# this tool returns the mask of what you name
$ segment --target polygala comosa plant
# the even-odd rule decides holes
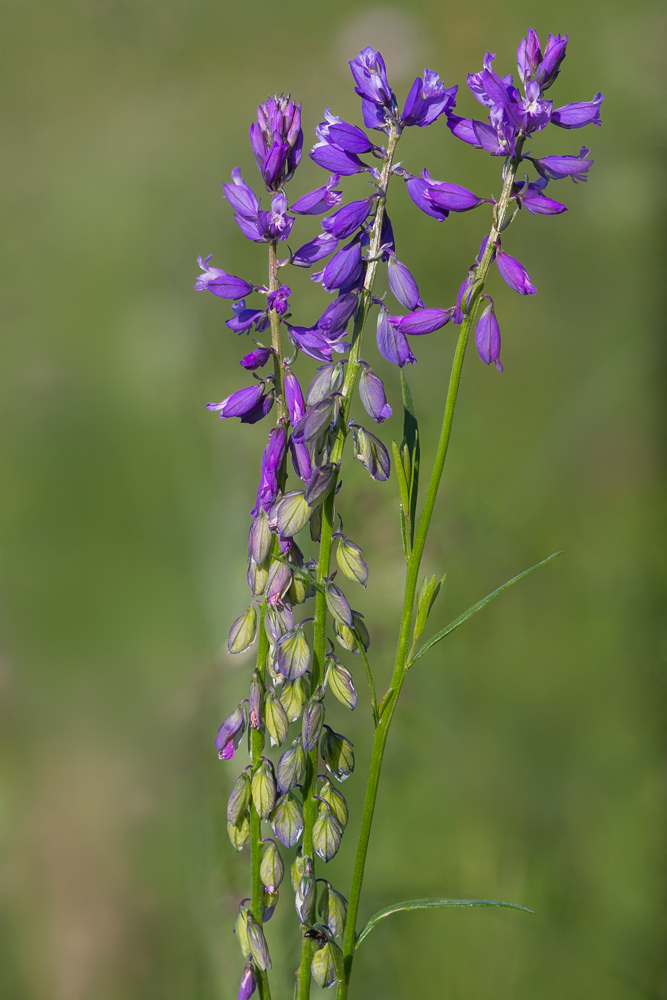
[[[566,54],[568,36],[550,36],[544,49],[532,28],[518,47],[518,81],[495,71],[493,54],[486,53],[482,71],[468,75],[468,88],[485,110],[486,121],[455,114],[457,93],[428,68],[413,84],[401,108],[391,88],[382,55],[368,46],[350,64],[365,129],[326,110],[309,157],[329,174],[320,187],[291,199],[286,191],[302,159],[301,105],[281,94],[260,104],[249,138],[266,195],[264,204],[236,167],[222,191],[244,236],[268,249],[268,282],[261,285],[211,265],[211,255],[201,259],[196,288],[232,302],[229,329],[262,337],[239,362],[252,381],[208,408],[224,419],[235,417],[249,425],[276,414],[262,457],[256,499],[250,514],[247,579],[252,599],[229,629],[228,649],[236,655],[256,643],[257,653],[247,696],[224,720],[214,741],[221,761],[233,761],[247,732],[249,761],[234,782],[227,806],[227,831],[235,850],[250,849],[249,897],[241,901],[234,928],[241,951],[239,1000],[257,995],[269,1000],[272,961],[265,928],[278,904],[287,862],[301,950],[295,997],[308,1000],[312,978],[322,987],[336,987],[339,1000],[348,996],[355,952],[378,921],[399,910],[452,906],[517,906],[494,900],[421,899],[402,902],[377,913],[359,930],[358,909],[384,750],[401,689],[413,664],[496,596],[537,567],[509,580],[424,643],[420,641],[441,585],[435,578],[420,580],[420,566],[445,462],[466,347],[472,333],[480,360],[502,372],[500,323],[487,284],[495,265],[502,279],[521,296],[537,292],[526,267],[511,252],[510,226],[520,214],[560,215],[567,207],[550,195],[552,181],[585,181],[592,164],[588,150],[535,156],[525,145],[549,126],[570,130],[600,123],[601,93],[589,101],[556,107],[549,96]],[[370,635],[353,593],[373,580],[359,544],[344,533],[345,494],[338,495],[345,448],[379,484],[395,475],[406,574],[395,661],[388,689],[378,698],[373,679]],[[403,182],[415,207],[436,221],[481,207],[491,222],[452,306],[423,303],[417,280],[399,257],[388,209],[390,185]],[[375,734],[351,885],[334,887],[321,873],[339,849],[349,819],[341,786],[356,770],[352,741],[327,723],[327,702],[332,696],[351,711],[358,705],[359,672],[350,669],[355,656],[362,669]],[[396,161],[398,145],[412,129],[445,124],[454,138],[499,159],[503,186],[498,201],[432,176],[427,169],[415,174]],[[423,473],[416,411],[404,369],[417,363],[419,338],[450,325],[459,327],[440,436],[423,503],[418,500]],[[383,423],[393,412],[377,373],[365,325],[375,310],[377,351],[400,370],[404,439],[390,447],[364,425]],[[291,288],[280,278],[290,268],[319,269],[310,276],[330,297],[318,319],[295,322]],[[292,252],[297,216],[322,216],[321,233]],[[369,197],[344,203],[341,178],[366,173]],[[299,353],[316,362],[305,392],[293,370]],[[374,294],[379,268],[386,267],[391,302]],[[315,557],[303,555],[304,535]]]

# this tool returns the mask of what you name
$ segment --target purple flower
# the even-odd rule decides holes
[[[574,181],[586,181],[588,171],[595,161],[586,158],[591,150],[587,148],[582,146],[577,156],[567,155],[542,157],[538,159],[528,156],[524,157],[532,162],[540,175],[546,180],[558,180],[569,176]]]
[[[254,322],[257,333],[268,328],[268,314],[266,310],[258,309],[247,309],[243,299],[233,304],[232,309],[235,315],[229,320],[225,322],[227,326],[239,334],[250,329]]]
[[[542,130],[549,122],[552,114],[553,102],[540,99],[541,92],[539,84],[535,81],[529,81],[526,85],[526,99],[515,102],[508,101],[505,108],[510,121],[519,129],[526,133]]]
[[[535,215],[541,214],[546,215],[554,215],[568,210],[566,206],[546,196],[544,192],[548,182],[543,178],[539,178],[536,182],[532,183],[523,182],[514,196],[519,204]]]
[[[268,310],[274,309],[279,315],[284,315],[287,311],[289,307],[289,297],[291,294],[291,288],[285,285],[270,293],[267,297]]]
[[[434,122],[444,112],[455,106],[455,100],[458,87],[446,89],[438,74],[425,68],[423,78],[416,78],[406,100],[402,115],[402,125],[407,126],[415,126],[424,127]]]
[[[285,396],[290,422],[292,426],[296,426],[305,414],[306,410],[305,402],[301,388],[297,378],[294,374],[289,366],[285,364]]]
[[[249,960],[242,975],[238,995],[237,1000],[249,1000],[256,988],[256,976],[253,965],[251,960]]]
[[[338,361],[333,363],[322,366],[318,369],[318,373],[311,382],[306,393],[306,402],[308,406],[313,406],[339,390],[343,379],[343,368],[344,362]]]
[[[358,154],[368,153],[377,148],[370,140],[366,134],[357,126],[339,120],[329,126],[328,132],[329,140],[335,145],[346,152]]]
[[[531,282],[530,277],[524,266],[517,259],[506,253],[498,246],[496,252],[496,262],[499,270],[503,278],[512,289],[523,295],[532,294],[536,294],[536,289]]]
[[[385,251],[382,258],[386,263],[390,253],[395,253],[395,241],[392,224],[389,216],[385,208],[383,216],[380,237],[381,248]]]
[[[327,337],[334,339],[336,334],[345,330],[350,319],[356,310],[358,302],[358,296],[354,291],[339,296],[336,300],[327,307],[316,323],[315,328]]]
[[[420,308],[404,316],[391,318],[392,324],[396,326],[404,333],[410,335],[421,335],[431,333],[443,327],[452,317],[455,309]]]
[[[262,238],[268,240],[285,240],[289,237],[294,221],[294,217],[287,215],[287,197],[280,191],[272,196],[271,211],[259,211],[257,219],[257,229]]]
[[[362,254],[361,245],[358,239],[354,239],[334,255],[321,273],[321,279],[316,275],[311,276],[313,280],[321,280],[324,287],[329,291],[336,290],[356,281],[362,272]]]
[[[250,138],[257,165],[268,191],[278,191],[284,183],[290,180],[301,158],[303,139],[303,133],[301,129],[301,104],[297,105],[283,94],[280,98],[270,98],[258,107],[257,122],[250,126]]]
[[[476,325],[476,345],[481,360],[486,364],[494,363],[498,371],[503,372],[503,366],[499,359],[501,344],[500,328],[495,315],[493,300],[489,296],[485,296],[489,302]]]
[[[219,411],[220,418],[240,417],[242,423],[254,423],[266,416],[273,405],[274,397],[272,392],[263,395],[263,384],[258,384],[238,391],[225,398],[222,402],[217,404],[211,403],[205,404],[210,411]]]
[[[339,241],[333,236],[327,233],[323,233],[311,241],[305,244],[296,251],[293,255],[291,261],[292,265],[308,268],[313,264],[331,254],[337,247]]]
[[[423,302],[420,296],[418,285],[408,268],[398,260],[394,254],[390,256],[388,263],[388,281],[391,292],[400,304],[405,308],[412,310],[423,307]]]
[[[342,191],[333,190],[339,182],[340,175],[333,173],[326,184],[304,195],[293,204],[291,210],[297,214],[308,215],[316,215],[324,213],[330,208],[342,202]]]
[[[377,195],[373,195],[372,197],[364,200],[352,202],[339,209],[333,214],[322,220],[322,228],[340,240],[351,236],[364,222],[372,209],[374,201]]]
[[[307,445],[302,442],[295,442],[290,439],[290,449],[292,457],[293,466],[296,474],[303,482],[308,483],[312,474],[312,465],[310,453]]]
[[[232,183],[225,183],[222,185],[224,194],[223,195],[235,211],[246,217],[255,218],[259,209],[259,200],[250,187],[241,177],[241,170],[239,166],[232,170]]]
[[[195,290],[208,290],[218,297],[235,300],[242,298],[254,290],[254,286],[243,279],[229,274],[222,269],[208,267],[212,256],[210,253],[203,261],[201,256],[198,256],[197,261],[203,273],[196,278]]]
[[[484,59],[482,71],[474,74],[468,74],[467,83],[472,93],[481,104],[489,108],[507,103],[510,99],[511,77],[501,79],[493,68],[492,64],[496,54],[487,52]]]
[[[308,409],[305,416],[293,430],[292,439],[297,443],[314,441],[329,429],[335,417],[336,411],[336,398],[332,396],[323,399]]]
[[[560,36],[549,35],[549,39],[543,57],[538,36],[534,29],[529,29],[527,38],[522,39],[517,52],[518,69],[521,80],[524,84],[531,80],[537,81],[543,91],[549,88],[555,81],[559,73],[561,63],[565,57],[568,40],[568,35]]]
[[[486,200],[478,197],[464,187],[451,183],[435,181],[424,191],[424,198],[433,205],[448,212],[465,212],[478,206]]]
[[[386,309],[382,306],[377,323],[377,344],[379,352],[385,359],[402,368],[406,364],[415,364],[416,360],[411,350],[406,336],[398,327],[393,324]]]
[[[235,213],[234,218],[242,233],[248,239],[255,242],[265,242],[265,236],[259,232],[257,221],[257,216],[253,217],[244,216],[239,213]]]
[[[415,204],[426,214],[441,221],[448,217],[449,211],[439,207],[426,198],[426,194],[432,181],[431,177],[427,170],[424,170],[422,176],[418,177],[410,174],[406,171],[401,172],[403,177],[410,197]]]
[[[267,510],[275,500],[278,488],[278,475],[285,451],[286,443],[286,433],[283,427],[279,426],[270,431],[267,444],[262,457],[260,478],[255,505],[251,513],[251,517],[256,517],[260,510]]]
[[[271,357],[272,352],[270,348],[260,347],[250,352],[241,359],[240,365],[247,370],[253,371],[265,366]]]
[[[343,353],[351,346],[342,337],[335,340],[331,340],[315,327],[300,327],[288,326],[290,338],[304,353],[316,360],[324,362],[332,362],[332,352]]]
[[[320,123],[315,130],[318,142],[312,149],[309,155],[317,164],[340,175],[347,176],[371,169],[359,157],[356,152],[350,151],[338,143],[332,133],[333,127],[339,127],[341,141],[348,145],[353,144],[350,130],[355,128],[333,114],[326,107],[325,114],[325,122]],[[369,145],[373,145],[359,128],[360,135],[364,137]],[[357,145],[362,143],[358,138]]]
[[[352,74],[356,84],[355,90],[358,95],[378,105],[389,107],[395,102],[395,97],[388,84],[385,64],[381,55],[370,47],[366,47],[349,63]]]
[[[215,742],[215,746],[218,752],[219,759],[228,760],[234,757],[235,752],[242,738],[247,726],[245,703],[242,702],[224,721],[218,731]]]
[[[600,107],[604,98],[604,94],[598,93],[591,102],[571,103],[553,111],[551,118],[552,123],[562,128],[571,129],[583,127],[589,124],[601,125],[600,112]]]
[[[359,381],[359,395],[363,405],[367,412],[377,423],[381,423],[392,415],[392,410],[387,401],[384,386],[380,379],[365,362],[360,362],[361,371]]]

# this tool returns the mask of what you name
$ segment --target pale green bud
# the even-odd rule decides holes
[[[361,557],[362,549],[343,534],[337,533],[339,543],[336,552],[336,558],[339,568],[348,579],[355,581],[366,587],[368,580],[368,566]]]
[[[248,571],[247,576],[248,584],[254,596],[261,596],[264,592],[268,581],[269,571],[269,563],[268,559],[259,565],[251,556],[248,565]]]
[[[337,790],[328,778],[322,776],[323,784],[319,794],[320,798],[324,800],[330,807],[339,824],[344,828],[348,821],[348,809],[346,801],[342,793]]]
[[[280,702],[286,713],[289,722],[294,722],[300,717],[303,710],[304,704],[309,694],[309,674],[307,673],[302,676],[292,681],[286,682],[280,694]]]
[[[244,958],[249,959],[251,954],[248,939],[247,927],[248,917],[248,909],[241,903],[234,926],[234,931],[242,951]]]
[[[233,654],[240,653],[246,650],[253,642],[255,638],[257,623],[257,615],[255,606],[251,605],[232,625],[229,633],[228,642],[228,651]]]
[[[334,619],[340,624],[349,627],[353,627],[353,622],[352,613],[348,602],[343,592],[335,583],[327,582],[325,585],[325,596],[328,609]]]
[[[227,821],[232,824],[236,823],[242,815],[246,813],[250,804],[250,795],[251,787],[248,772],[246,768],[237,779],[230,794],[227,807]]]
[[[322,802],[313,827],[313,845],[316,852],[325,862],[329,861],[337,854],[342,838],[342,828],[334,816],[328,804]]]
[[[309,873],[304,873],[300,881],[295,894],[295,906],[301,925],[311,926],[315,918],[317,894],[315,879]]]
[[[325,684],[327,684],[334,695],[340,702],[351,710],[355,708],[357,703],[357,693],[354,686],[351,673],[343,666],[333,654],[329,654],[326,659],[328,665],[326,675]]]
[[[334,942],[328,942],[314,953],[311,965],[311,971],[314,979],[321,987],[326,988],[333,986],[336,981],[336,966],[333,954],[332,949],[337,947]]]
[[[260,971],[265,971],[271,968],[272,966],[269,950],[261,927],[254,919],[250,913],[248,913],[247,920],[247,932],[249,949],[254,963]]]
[[[356,654],[360,653],[359,645],[357,638],[353,629],[334,620],[334,631],[340,645],[347,650]],[[360,637],[365,650],[369,649],[370,641],[370,637],[361,613],[352,609],[352,625]]]
[[[322,506],[318,506],[314,511],[311,517],[309,526],[311,539],[314,543],[319,543],[321,538],[322,516]]]
[[[270,817],[271,826],[274,834],[284,846],[290,848],[296,846],[303,831],[303,816],[299,805],[292,795],[288,793],[279,799]]]
[[[230,841],[235,849],[240,852],[248,844],[250,837],[250,822],[249,813],[247,812],[238,817],[235,823],[227,822],[227,830]]]
[[[288,680],[292,680],[303,675],[309,669],[311,658],[311,651],[304,634],[302,624],[279,638],[276,645],[276,651],[275,668]]]
[[[275,806],[277,793],[275,777],[272,762],[262,756],[258,767],[252,778],[252,800],[259,816],[266,820]]]
[[[268,893],[275,893],[280,885],[284,877],[284,863],[275,842],[270,839],[265,842],[265,847],[262,856],[260,866],[260,878]]]
[[[274,507],[272,514],[275,518],[277,530],[281,536],[290,538],[297,534],[308,522],[312,513],[312,509],[306,501],[304,492],[294,491],[286,494]]]
[[[265,695],[264,716],[264,723],[270,737],[271,745],[274,746],[282,744],[287,737],[289,728],[289,722],[288,717],[280,701],[276,696],[273,688],[267,687]]]
[[[355,762],[352,742],[342,735],[336,733],[325,723],[320,745],[320,752],[327,768],[332,775],[341,782],[347,779],[354,770]]]
[[[342,940],[344,935],[348,904],[346,899],[327,882],[321,892],[319,902],[319,912],[323,922],[328,928],[332,935]]]
[[[291,585],[287,595],[287,600],[291,605],[295,605],[304,603],[315,595],[316,591],[314,585],[307,580],[298,573],[294,572]]]
[[[307,762],[306,754],[300,737],[297,737],[280,758],[277,765],[277,781],[279,790],[284,793],[303,783],[306,774]]]
[[[311,859],[303,856],[301,846],[297,850],[296,856],[290,868],[290,875],[293,891],[297,893],[301,879],[306,871],[310,871]]]
[[[325,715],[324,705],[322,703],[325,693],[324,688],[320,686],[316,690],[306,706],[303,717],[302,730],[302,743],[306,752],[309,753],[316,748],[320,736]]]

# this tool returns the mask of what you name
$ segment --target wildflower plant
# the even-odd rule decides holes
[[[233,654],[258,646],[247,697],[223,720],[214,743],[222,761],[233,760],[247,732],[249,761],[234,782],[227,808],[228,835],[236,850],[250,849],[250,895],[240,903],[235,929],[241,951],[239,1000],[247,1000],[257,988],[261,1000],[269,1000],[271,959],[264,928],[276,909],[288,861],[301,950],[295,997],[308,1000],[312,977],[323,987],[336,987],[338,1000],[347,997],[355,952],[377,922],[396,910],[446,906],[516,906],[498,901],[434,899],[405,901],[379,912],[359,931],[358,910],[375,803],[386,741],[403,683],[417,660],[533,567],[504,584],[423,644],[421,638],[441,585],[435,577],[419,582],[421,561],[445,463],[466,346],[473,331],[480,360],[501,372],[501,333],[493,299],[485,289],[494,265],[511,289],[524,296],[537,292],[525,267],[506,247],[506,231],[521,212],[558,216],[567,206],[551,197],[550,183],[567,178],[585,182],[592,163],[585,146],[576,154],[532,155],[525,144],[551,125],[568,130],[599,123],[602,96],[556,108],[547,94],[559,75],[569,36],[550,36],[544,50],[532,28],[517,50],[520,87],[494,69],[495,56],[487,52],[480,72],[468,75],[468,88],[486,111],[486,121],[455,115],[457,87],[447,87],[431,69],[416,79],[401,107],[391,88],[381,54],[367,47],[350,63],[365,129],[326,111],[309,156],[330,174],[321,186],[292,200],[286,192],[303,156],[301,105],[282,95],[261,103],[249,137],[266,194],[261,199],[236,168],[222,190],[245,237],[268,248],[268,283],[259,285],[202,261],[196,288],[232,302],[228,327],[238,334],[266,335],[239,362],[253,379],[209,410],[251,424],[275,415],[263,454],[248,542],[249,607],[231,625],[227,647]],[[343,532],[344,494],[338,495],[346,448],[376,482],[387,482],[393,464],[400,502],[400,527],[406,563],[404,599],[391,682],[380,698],[375,691],[366,623],[345,594],[371,578],[361,547]],[[489,205],[492,222],[452,306],[424,304],[415,277],[399,259],[387,209],[390,184],[402,181],[416,207],[436,221]],[[355,863],[347,896],[319,873],[338,851],[348,823],[348,807],[340,787],[355,771],[353,743],[327,723],[327,701],[332,697],[353,711],[358,703],[357,680],[346,654],[359,658],[368,683],[374,738]],[[498,201],[422,172],[414,175],[396,161],[397,145],[411,130],[445,122],[453,137],[500,159],[503,187]],[[404,368],[417,362],[419,338],[450,325],[459,327],[438,445],[421,510],[418,500],[422,471],[417,416]],[[365,326],[375,310],[377,351],[400,369],[404,422],[404,440],[389,447],[360,421],[360,410],[378,426],[392,414],[383,383],[374,370]],[[317,268],[311,276],[330,297],[319,318],[305,326],[293,321],[292,289],[279,278],[289,267]],[[297,216],[322,216],[320,235],[291,251]],[[372,189],[367,198],[343,203],[341,179],[364,172]],[[299,353],[317,363],[305,393],[292,368]],[[373,294],[379,268],[385,267],[393,305]],[[315,557],[303,554],[313,542]]]

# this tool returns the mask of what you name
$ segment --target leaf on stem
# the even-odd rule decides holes
[[[407,666],[412,666],[421,656],[484,607],[505,590],[537,569],[545,565],[563,552],[560,550],[511,579],[478,602],[433,637],[412,656]]]
[[[408,486],[410,506],[406,514],[409,520],[410,528],[410,546],[414,545],[414,537],[419,479],[420,449],[418,423],[412,394],[404,372],[401,370],[401,382],[404,411],[404,440],[403,444],[407,449],[409,460],[409,475],[406,469],[406,475]]]
[[[534,914],[534,911],[518,904],[493,900],[461,900],[441,898],[407,900],[390,906],[377,912],[367,923],[357,936],[355,947],[358,947],[376,925],[382,920],[396,912],[434,908],[467,907],[485,906],[511,908]]]

